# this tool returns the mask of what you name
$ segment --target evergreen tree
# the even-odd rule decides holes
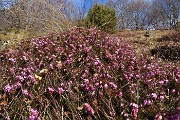
[[[94,7],[89,10],[87,17],[85,20],[85,25],[87,28],[94,27],[92,26],[96,27],[101,30],[105,32],[112,33],[116,31],[117,27],[117,21],[116,14],[115,10],[113,10],[106,6],[102,5],[100,5],[96,4]]]

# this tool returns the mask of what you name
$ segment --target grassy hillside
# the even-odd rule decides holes
[[[10,46],[0,53],[0,119],[27,119],[31,120],[70,119],[78,120],[83,119],[94,119],[98,120],[102,119],[106,120],[143,119],[153,119],[157,120],[164,119],[168,119],[179,120],[179,99],[180,93],[179,89],[180,85],[180,67],[179,67],[172,63],[162,64],[162,61],[153,61],[149,60],[147,55],[143,53],[136,53],[128,41],[132,41],[132,39],[127,40],[124,38],[117,38],[101,32],[93,28],[88,30],[81,28],[73,28],[69,31],[57,34],[52,33],[44,37],[40,37],[32,39],[23,40],[14,47]]]

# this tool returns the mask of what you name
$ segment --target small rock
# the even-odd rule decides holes
[[[151,35],[151,32],[150,31],[146,31],[145,35],[143,36],[148,37],[152,36]]]

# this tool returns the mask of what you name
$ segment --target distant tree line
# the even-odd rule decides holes
[[[180,0],[152,0],[152,2],[150,2],[143,0],[109,0],[109,1],[107,4],[110,8],[115,9],[117,14],[119,24],[119,28],[122,29],[135,29],[135,30],[151,28],[156,29],[174,29],[178,27],[179,27],[180,21]]]
[[[86,18],[88,14],[88,3],[87,5],[88,0],[81,0],[81,5],[76,5],[78,4],[76,0],[0,0],[0,29],[24,29],[30,32],[42,33],[54,30],[55,31],[61,31],[75,25],[80,21]],[[118,27],[120,30],[129,29],[137,30],[152,29],[179,29],[180,23],[180,0],[154,0],[150,2],[143,0],[105,0],[107,1],[105,5],[112,9],[116,11],[116,16],[118,23]],[[91,8],[98,3],[100,4],[100,0],[92,0]]]

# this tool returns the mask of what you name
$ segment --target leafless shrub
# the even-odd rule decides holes
[[[17,0],[19,1],[14,1],[10,3],[6,3],[6,6],[8,5],[8,7],[6,7],[5,8],[5,3],[0,5],[4,6],[1,10],[0,12],[1,19],[0,17],[1,28],[6,29],[4,30],[11,29],[21,30],[22,29],[27,31],[28,32],[28,36],[40,35],[51,31],[58,31],[56,32],[62,31],[71,27],[72,25],[68,20],[64,10],[65,6],[64,5],[64,1],[60,0],[54,1],[53,2],[46,0]]]

